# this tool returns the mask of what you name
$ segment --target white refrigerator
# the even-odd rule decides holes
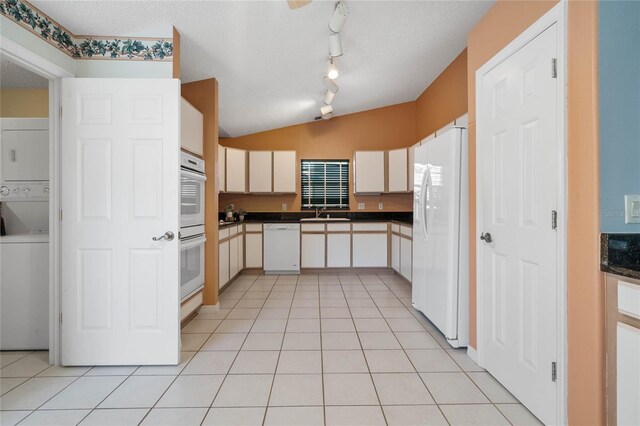
[[[415,148],[414,164],[413,267],[412,304],[415,308],[423,313],[444,335],[452,347],[467,347],[469,337],[468,256],[468,177],[467,132],[465,128],[454,127]]]

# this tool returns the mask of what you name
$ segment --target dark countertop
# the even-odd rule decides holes
[[[321,217],[326,217],[327,213],[332,218],[348,218],[352,222],[396,222],[405,225],[413,225],[413,212],[354,212],[330,211],[321,213]],[[285,223],[299,223],[301,218],[314,218],[316,213],[312,211],[308,212],[304,211],[302,212],[294,212],[270,213],[256,212],[248,213],[244,223],[266,223],[270,222]],[[242,222],[225,222],[219,225],[219,229],[223,229],[240,223]],[[219,219],[224,219],[224,213],[219,213]]]
[[[601,236],[601,271],[613,274],[636,279],[640,279],[640,234],[607,234],[603,233]]]

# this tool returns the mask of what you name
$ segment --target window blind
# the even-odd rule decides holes
[[[334,209],[345,208],[349,207],[349,160],[302,160],[302,165],[301,169],[302,203],[302,208],[320,208],[324,207]]]

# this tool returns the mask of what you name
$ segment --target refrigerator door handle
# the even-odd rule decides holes
[[[419,210],[421,218],[421,228],[422,234],[424,241],[427,241],[428,231],[428,226],[427,221],[428,219],[427,202],[426,192],[430,185],[430,170],[427,165],[424,175],[421,187],[420,198],[420,208]]]

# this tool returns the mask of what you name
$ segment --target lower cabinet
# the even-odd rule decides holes
[[[391,266],[394,271],[400,273],[400,236],[392,233],[391,238]]]
[[[226,241],[219,243],[219,287],[221,288],[228,282],[230,278],[229,261],[229,241]]]
[[[238,241],[240,237],[233,237],[229,242],[229,279],[234,278],[239,271],[238,256]]]
[[[246,249],[245,268],[262,268],[263,264],[263,248],[262,233],[246,233],[245,236]]]
[[[342,233],[331,234],[327,234],[327,267],[346,268],[350,267],[351,263],[351,235],[347,233],[341,234]]]
[[[412,276],[412,240],[405,238],[400,238],[400,274],[405,278],[411,282]]]
[[[301,241],[301,268],[325,268],[325,234],[302,234]]]
[[[353,267],[388,267],[388,250],[387,243],[388,239],[386,231],[385,233],[356,233],[352,234],[353,255]]]

